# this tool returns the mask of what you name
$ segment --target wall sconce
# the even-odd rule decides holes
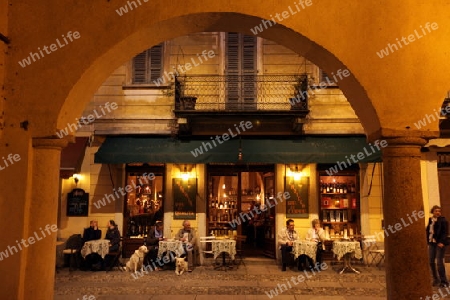
[[[80,178],[79,174],[73,174],[73,179],[75,183],[75,184],[77,188],[77,185],[79,181],[79,176]]]
[[[182,169],[180,165],[180,177],[184,180],[188,180],[188,179],[193,177],[195,175],[191,174],[193,169],[196,166],[194,165],[189,165],[185,164]]]
[[[181,174],[181,178],[185,181],[187,181],[189,179],[190,175],[188,171],[187,172],[187,168],[185,164],[183,172]]]
[[[293,177],[295,181],[297,181],[301,179],[305,175],[303,171],[305,165],[301,164],[302,165],[295,165],[289,166],[289,170],[290,174],[289,175]]]
[[[242,145],[241,136],[239,139],[239,144],[238,157],[238,161],[242,161],[243,157],[242,149]]]

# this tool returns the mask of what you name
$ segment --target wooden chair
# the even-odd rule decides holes
[[[243,243],[246,241],[247,237],[248,236],[242,235],[237,235],[236,238],[236,257],[239,257],[239,263],[235,258],[235,264],[239,266],[241,264],[245,264],[243,260],[244,254]]]
[[[123,238],[121,238],[118,250],[111,252],[107,253],[105,257],[106,259],[106,256],[111,256],[111,259],[109,264],[104,266],[106,267],[105,268],[106,272],[110,271],[115,267],[116,267],[121,271],[123,271],[123,268],[126,266],[120,262],[120,257],[122,254],[122,242]]]
[[[69,237],[69,238],[66,243],[66,248],[62,251],[63,255],[69,255],[69,270],[70,272],[75,269],[79,268],[80,264],[79,258],[81,249],[83,245],[83,241],[81,235],[82,234],[74,234]],[[75,262],[75,267],[73,267],[73,266]]]

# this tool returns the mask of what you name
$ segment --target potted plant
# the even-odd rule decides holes
[[[175,76],[175,107],[176,109],[187,110],[195,110],[195,106],[197,98],[198,97],[189,96],[185,96],[184,93],[185,81],[182,81],[178,80],[178,76]]]
[[[294,93],[294,97],[290,98],[291,110],[307,110],[308,94],[309,82],[307,74],[303,74],[298,77],[297,82],[295,86]]]

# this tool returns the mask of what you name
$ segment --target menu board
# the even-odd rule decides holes
[[[67,216],[88,216],[89,193],[84,193],[86,192],[82,189],[73,189],[72,192],[68,193],[67,198]]]
[[[309,177],[293,178],[295,177],[286,177],[285,186],[285,191],[289,193],[290,197],[286,201],[286,218],[309,218],[309,207],[308,203],[309,195]]]

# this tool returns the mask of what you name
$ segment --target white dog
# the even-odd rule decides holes
[[[146,253],[148,253],[149,252],[146,246],[144,245],[140,246],[137,251],[136,249],[135,251],[130,258],[130,259],[126,264],[126,270],[129,271],[137,272],[137,270],[143,271],[143,264]]]
[[[176,258],[176,263],[175,261],[176,267],[175,272],[177,275],[181,275],[186,271],[188,270],[188,264],[185,260],[184,258]]]

